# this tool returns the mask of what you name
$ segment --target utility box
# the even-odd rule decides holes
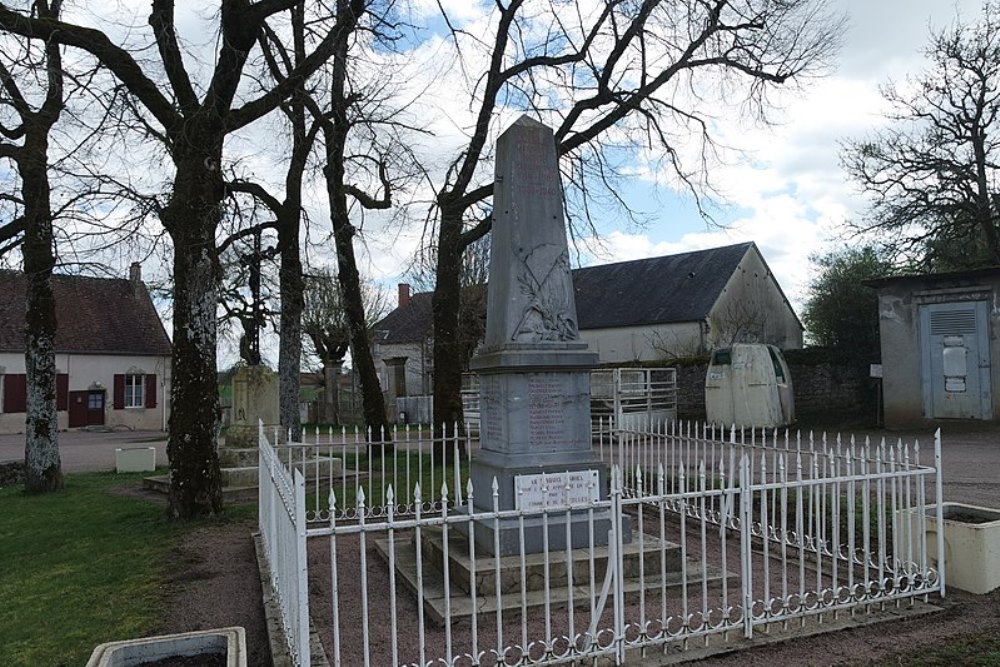
[[[116,448],[116,471],[120,473],[154,471],[156,464],[156,451],[154,447],[134,447],[130,448]]]
[[[705,385],[706,415],[709,422],[724,426],[770,428],[788,425],[794,422],[794,400],[790,372],[780,350],[773,345],[761,344],[735,344],[731,348],[719,349],[713,352],[707,373]]]

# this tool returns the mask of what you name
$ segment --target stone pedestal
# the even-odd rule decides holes
[[[277,374],[264,366],[241,367],[233,374],[232,383],[233,406],[231,424],[227,432],[227,440],[232,439],[247,438],[255,443],[258,432],[258,420],[263,421],[266,432],[271,439],[276,428],[280,431],[279,390],[279,380]]]

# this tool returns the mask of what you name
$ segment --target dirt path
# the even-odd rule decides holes
[[[163,589],[166,612],[152,634],[167,634],[241,625],[245,628],[248,654],[248,665],[255,667],[271,667],[271,656],[262,604],[262,596],[254,546],[251,534],[256,528],[255,518],[227,518],[211,521],[189,533],[171,549],[166,582]],[[143,489],[136,484],[113,489],[114,493],[151,502],[166,507],[164,495]]]
[[[167,611],[157,632],[164,633],[182,632],[241,625],[246,630],[248,665],[264,667],[272,664],[262,606],[262,596],[251,533],[253,521],[235,521],[205,526],[190,533],[171,550],[171,573],[167,585]]]

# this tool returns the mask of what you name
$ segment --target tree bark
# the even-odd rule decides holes
[[[27,281],[25,355],[27,392],[26,401],[25,486],[27,491],[35,493],[53,492],[64,487],[59,450],[56,402],[55,335],[57,325],[51,276],[54,265],[52,216],[50,206],[50,191],[47,174],[48,127],[41,131],[28,130],[19,165],[25,209],[26,228],[22,250],[25,276]]]
[[[304,303],[303,295],[304,285],[299,245],[299,222],[298,207],[296,202],[294,214],[286,210],[287,219],[280,220],[278,228],[281,262],[279,285],[281,300],[279,356],[278,362],[279,380],[279,402],[280,422],[283,429],[291,434],[292,441],[301,441],[302,429],[299,408],[300,370],[303,331],[302,318]]]
[[[168,498],[168,517],[185,519],[217,514],[222,511],[221,475],[217,453],[217,440],[220,424],[220,407],[217,382],[216,355],[219,268],[215,242],[223,185],[217,166],[221,157],[221,134],[218,143],[203,133],[201,142],[191,127],[191,142],[185,155],[175,155],[177,170],[171,200],[161,213],[161,220],[174,243],[174,298],[171,409],[168,446],[171,480]]]
[[[440,454],[447,457],[451,454],[451,447],[446,447],[445,440],[456,435],[456,427],[462,430],[464,418],[461,396],[461,380],[464,369],[464,359],[460,337],[459,318],[461,294],[461,269],[463,248],[461,244],[462,220],[462,210],[446,202],[440,202],[441,216],[438,239],[435,290],[432,297],[434,378],[433,395],[433,413],[435,442]]]

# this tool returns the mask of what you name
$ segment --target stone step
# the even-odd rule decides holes
[[[220,465],[224,467],[236,467],[257,466],[259,458],[259,450],[254,448],[221,447],[218,452]]]
[[[223,488],[236,487],[258,487],[258,466],[245,466],[243,467],[224,467],[220,469]]]
[[[424,610],[427,618],[436,625],[443,626],[446,620],[446,605],[450,607],[451,620],[467,618],[473,614],[472,596],[453,583],[450,598],[446,598],[442,572],[424,562],[422,575]],[[530,590],[525,593],[523,602],[520,588],[501,594],[500,604],[503,611],[519,611],[523,605],[531,610],[545,607],[547,598],[551,609],[566,609],[570,600],[570,593],[564,578],[561,586],[551,584],[547,594],[545,590]],[[412,540],[397,541],[395,547],[395,566],[398,582],[418,600],[416,551]],[[622,586],[626,594],[637,593],[642,587],[647,590],[674,589],[683,585],[679,562],[672,571],[668,569],[665,584],[661,579],[659,565],[651,572],[647,568],[645,580],[640,582],[637,571],[633,577],[626,576]],[[574,582],[572,598],[574,608],[587,609],[591,606],[589,573],[586,581]],[[496,613],[497,604],[495,593],[477,596],[474,609],[479,613]],[[700,584],[702,580],[702,562],[688,559],[687,585]],[[733,573],[724,573],[720,568],[709,565],[706,569],[707,583],[718,584],[725,577],[732,580],[737,576]],[[600,596],[606,574],[606,563],[599,568],[595,562],[595,598]],[[385,538],[375,540],[376,551],[388,562],[389,544]],[[482,573],[477,569],[477,577]],[[483,559],[492,562],[491,558]]]
[[[448,559],[451,564],[450,579],[467,594],[474,575],[478,594],[484,596],[495,594],[496,566],[494,558],[478,550],[474,568],[469,558],[469,545],[467,537],[460,528],[449,532],[449,548]],[[679,545],[650,535],[642,535],[642,545],[636,532],[631,542],[624,545],[622,558],[625,577],[637,577],[640,570],[640,558],[647,573],[660,571],[662,559],[668,571],[680,569],[681,550]],[[443,571],[444,557],[442,528],[436,526],[421,529],[424,561]],[[520,592],[521,580],[520,554],[500,557],[501,592],[506,593]],[[545,585],[545,559],[543,553],[530,553],[525,555],[524,578],[528,591],[544,590]],[[565,587],[567,580],[567,551],[554,549],[549,552],[549,587]],[[579,584],[590,584],[590,548],[571,549],[573,582]],[[606,568],[609,550],[607,546],[595,546],[593,552],[595,572],[599,578]]]
[[[224,503],[239,503],[255,501],[257,498],[257,485],[245,486],[223,487],[222,491]],[[169,492],[169,475],[160,475],[143,478],[143,488],[161,493],[165,495]]]

